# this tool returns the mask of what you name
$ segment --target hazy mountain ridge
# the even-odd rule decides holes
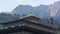
[[[10,14],[0,13],[0,23],[2,23],[12,21],[19,19],[18,16],[12,15]]]
[[[42,16],[46,17],[42,14],[48,15],[46,11],[48,7],[47,5],[42,5],[35,7],[34,7],[27,5],[19,5],[19,6],[15,8],[12,12],[16,12],[14,13],[20,15],[25,15],[29,13],[31,10],[35,15]],[[45,7],[45,8],[44,9],[44,7]],[[48,17],[48,16],[47,15],[47,17]]]
[[[59,5],[60,1],[58,1],[50,5],[42,5],[35,7],[33,7],[29,5],[20,5],[15,8],[12,12],[16,12],[14,13],[21,15],[25,15],[29,13],[31,11],[35,14],[40,16],[47,17],[51,17],[49,16],[55,17],[53,16],[57,17],[55,16],[60,16],[60,6],[59,8],[60,4]]]

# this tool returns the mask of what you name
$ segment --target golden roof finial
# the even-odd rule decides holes
[[[32,16],[39,18],[41,17],[39,17],[34,15],[32,11],[31,10],[29,14],[28,15],[28,16],[19,17],[22,19],[22,18],[26,18]]]
[[[29,16],[34,16],[34,15],[32,11],[30,11]]]

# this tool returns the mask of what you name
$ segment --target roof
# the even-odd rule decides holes
[[[21,18],[21,19],[33,16],[33,17],[40,18],[42,17],[38,16],[37,16],[31,12],[26,16],[19,17]]]
[[[3,23],[0,24],[8,24],[17,22],[22,21],[30,23],[29,21],[25,21],[25,20],[20,19],[18,20],[13,21],[9,22]],[[52,29],[55,29],[51,27],[43,24],[39,24],[31,22],[31,24],[39,25],[40,26]],[[3,26],[4,25],[2,25],[2,26]]]
[[[6,24],[13,23],[19,21],[24,21],[21,19],[33,16],[33,17],[42,18],[37,16],[36,16],[31,12],[26,16],[24,16],[20,17],[20,19],[8,22],[0,23],[1,24]],[[43,21],[44,23],[43,23],[40,21],[39,20],[39,24],[36,25],[42,25],[42,26],[50,28],[52,28],[52,26],[50,24],[49,26],[45,24],[44,19]],[[42,24],[41,24],[41,23],[42,23]]]

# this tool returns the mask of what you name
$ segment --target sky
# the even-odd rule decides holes
[[[42,4],[47,5],[52,4],[57,1],[60,1],[58,0],[0,0],[0,12],[10,12],[19,5],[30,5],[34,7],[38,6]]]

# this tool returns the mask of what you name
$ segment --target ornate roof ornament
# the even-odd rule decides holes
[[[28,16],[35,16],[31,10],[30,13],[29,12]]]
[[[42,18],[38,16],[35,16],[32,11],[30,11],[30,12],[27,16],[23,16],[19,18],[26,18],[32,16],[39,18]]]

